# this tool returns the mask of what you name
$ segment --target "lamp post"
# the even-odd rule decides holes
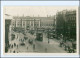
[[[48,30],[48,45],[49,43],[49,28]]]

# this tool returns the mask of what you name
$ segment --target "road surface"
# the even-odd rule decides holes
[[[64,49],[60,47],[59,46],[59,42],[54,39],[49,39],[49,43],[48,44],[48,39],[44,33],[43,36],[43,41],[36,41],[35,39],[36,37],[35,36],[30,34],[31,33],[27,33],[26,36],[29,38],[26,40],[24,40],[24,39],[24,35],[21,33],[16,33],[15,31],[16,36],[17,35],[15,39],[13,41],[9,41],[10,44],[13,45],[13,48],[9,48],[8,53],[13,53],[15,50],[15,53],[35,53],[33,52],[38,53],[66,53],[68,52],[64,51]],[[22,45],[19,44],[23,43],[20,41],[21,39],[25,41],[24,42],[26,44],[22,46]],[[28,42],[30,38],[30,40],[33,40],[33,44],[31,44]],[[18,44],[18,46],[19,47],[15,46],[14,45],[15,42],[17,46]],[[34,46],[35,44],[35,49],[33,48]]]

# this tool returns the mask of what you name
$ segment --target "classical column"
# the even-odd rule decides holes
[[[21,20],[21,29],[22,27],[22,18]]]
[[[34,31],[35,29],[35,18],[34,20]]]
[[[34,26],[34,20],[33,22],[33,28]]]
[[[15,20],[15,28],[16,26],[16,18]]]
[[[16,28],[17,26],[17,19],[16,21]]]
[[[25,21],[25,31],[26,29],[26,19]]]
[[[30,27],[29,25],[31,31],[31,19],[30,21]]]
[[[34,29],[34,19],[33,21],[33,31]]]
[[[31,25],[31,19],[30,21],[30,27]]]
[[[40,27],[40,19],[39,21],[39,29]]]
[[[23,19],[21,24],[22,26],[23,29]]]

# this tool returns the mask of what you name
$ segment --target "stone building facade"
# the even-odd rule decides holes
[[[58,14],[56,16],[56,32],[58,33],[56,33],[58,37],[61,33],[62,34],[64,38],[62,39],[67,39],[65,38],[70,39],[76,39],[76,10],[72,10],[68,11],[69,10],[63,10],[65,11],[58,12]]]
[[[66,13],[67,26],[67,36],[72,39],[76,40],[76,11],[70,11]]]
[[[51,28],[51,29],[55,27],[53,26],[54,22],[54,18],[52,17],[33,17],[27,16],[23,17],[25,16],[17,17],[19,16],[14,16],[11,23],[13,29],[15,27],[24,28],[26,31],[27,29],[32,30],[36,30],[37,28],[41,28],[46,29]]]

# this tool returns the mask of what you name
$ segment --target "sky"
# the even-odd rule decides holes
[[[4,8],[4,12],[3,10],[4,14],[8,14],[12,16],[24,16],[22,15],[27,16],[33,16],[46,17],[48,14],[48,16],[52,15],[50,16],[56,15],[56,14],[58,11],[67,10],[65,9],[70,10],[76,10],[78,8],[75,6],[5,6]]]

